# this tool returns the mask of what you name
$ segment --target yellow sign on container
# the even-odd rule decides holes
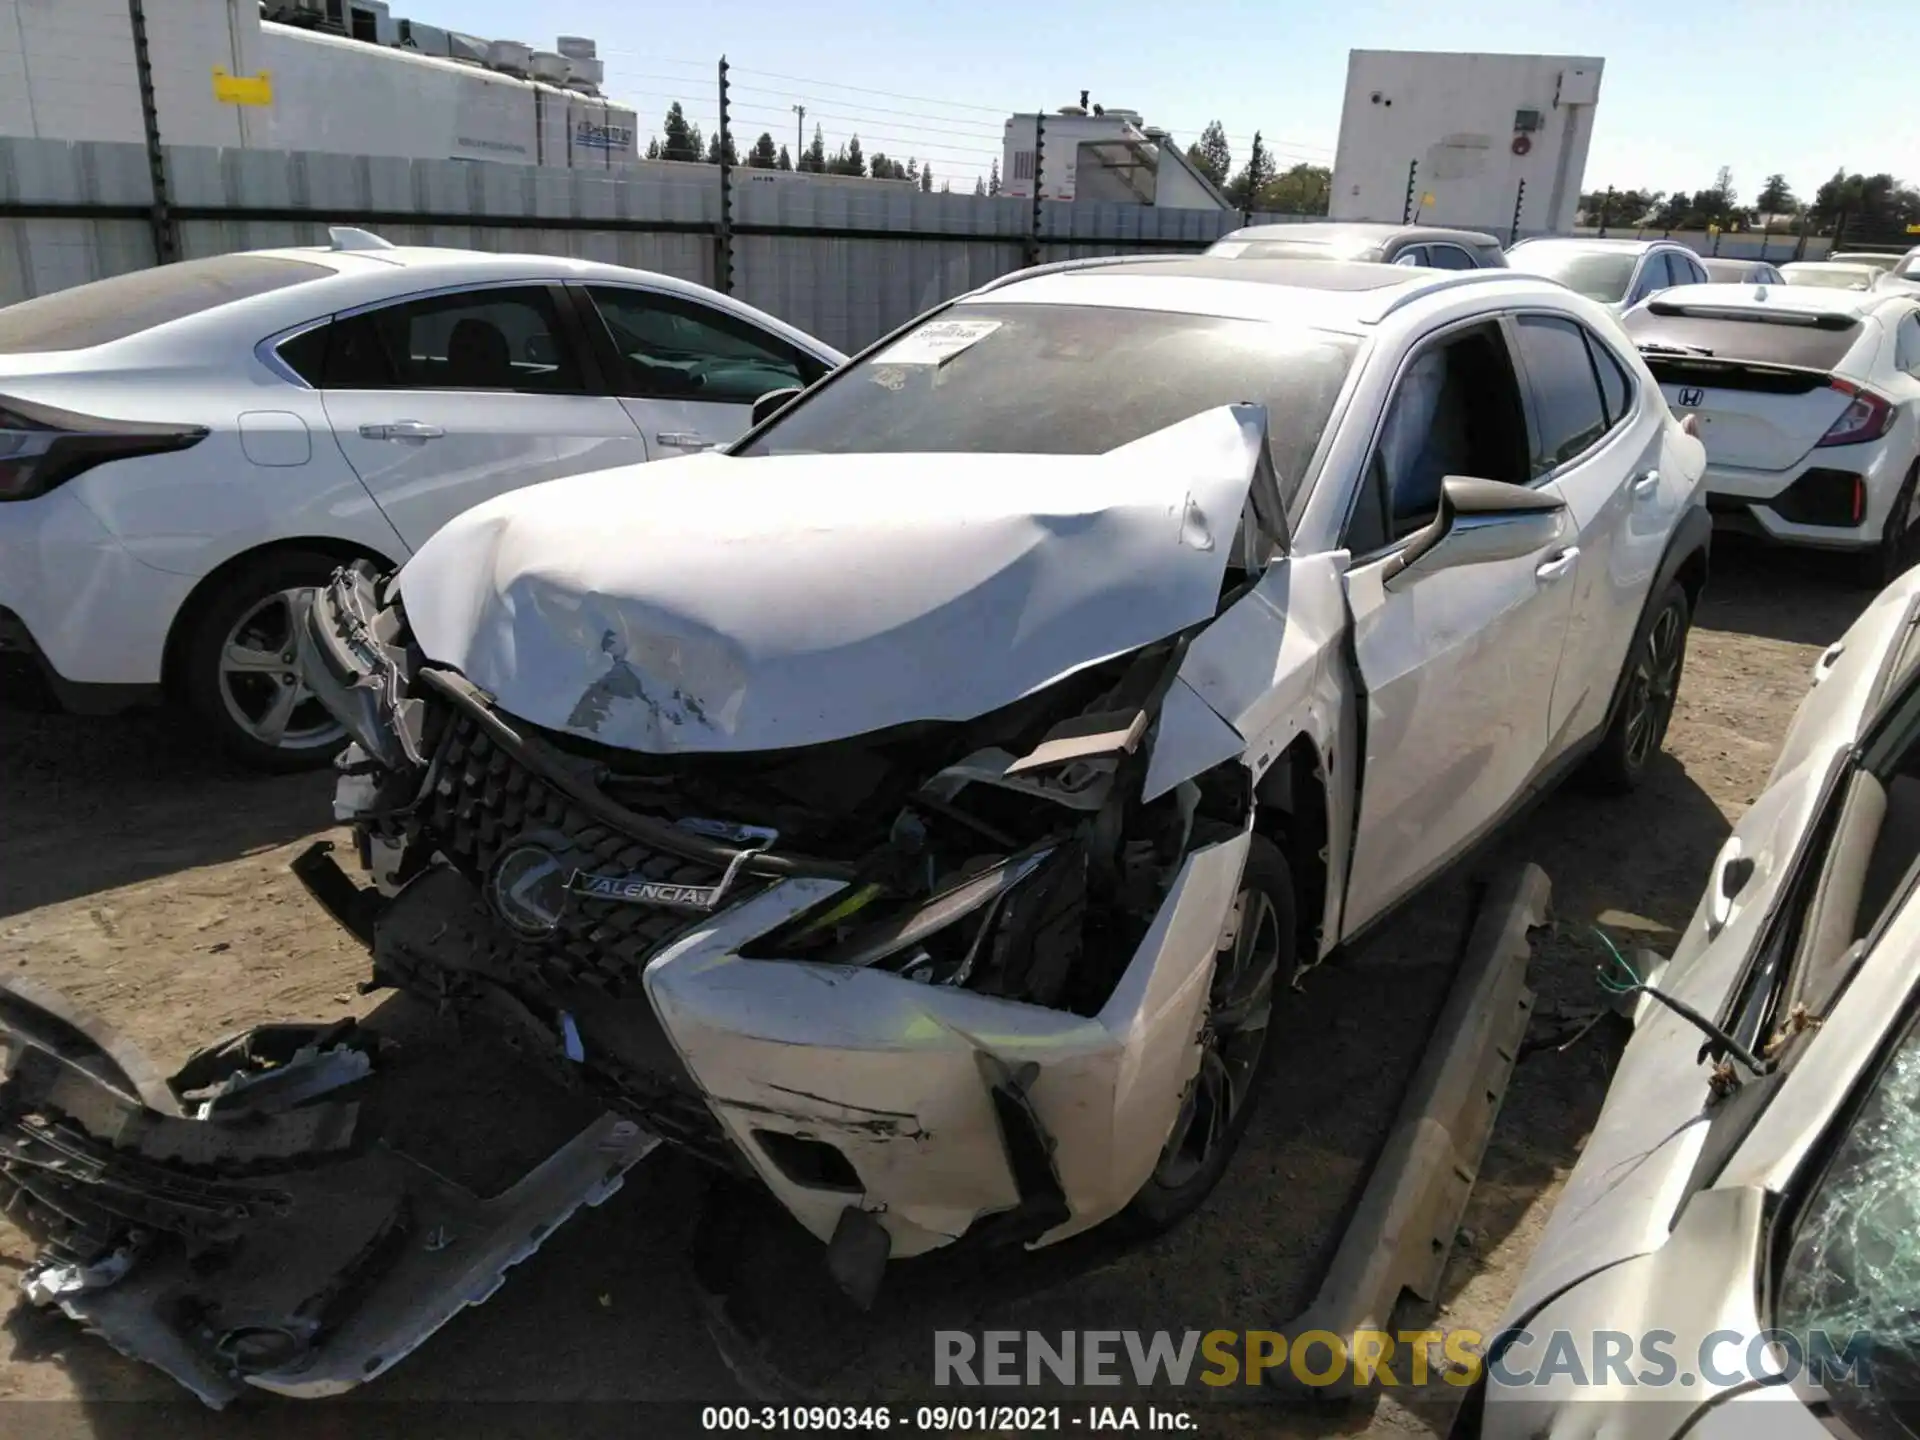
[[[230,105],[263,107],[272,105],[273,101],[270,72],[264,70],[253,76],[232,76],[222,68],[214,67],[212,71],[213,94],[217,102]]]

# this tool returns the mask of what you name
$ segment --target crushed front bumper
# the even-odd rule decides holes
[[[580,1207],[600,1204],[659,1140],[630,1119],[600,1115],[501,1193],[485,1199],[384,1142],[367,1122],[382,1111],[387,1046],[368,1043],[353,1026],[267,1027],[209,1049],[168,1080],[99,1021],[55,995],[18,980],[0,986],[0,1206],[42,1244],[40,1258],[23,1280],[30,1299],[59,1307],[123,1353],[159,1367],[212,1407],[222,1407],[252,1387],[305,1398],[341,1393],[386,1372],[466,1306],[488,1299],[514,1266]]]

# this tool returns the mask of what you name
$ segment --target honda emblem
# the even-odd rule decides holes
[[[1688,387],[1679,389],[1678,400],[1680,406],[1690,408],[1697,407],[1701,404],[1704,397],[1703,389]]]

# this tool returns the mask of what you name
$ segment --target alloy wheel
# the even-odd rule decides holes
[[[264,597],[242,615],[226,636],[219,658],[220,696],[230,717],[239,728],[258,742],[281,751],[306,751],[334,746],[342,738],[342,727],[309,690],[300,671],[294,638],[296,601],[306,592],[289,588]]]
[[[1658,613],[1636,657],[1628,702],[1626,749],[1628,763],[1637,769],[1647,761],[1663,740],[1677,697],[1685,635],[1681,605],[1669,604]]]
[[[1154,1180],[1170,1190],[1188,1184],[1227,1142],[1235,1120],[1245,1105],[1267,1042],[1267,1031],[1284,942],[1276,909],[1265,892],[1248,886],[1236,896],[1233,942],[1217,954],[1207,1017],[1201,1033],[1201,1060],[1154,1173]]]

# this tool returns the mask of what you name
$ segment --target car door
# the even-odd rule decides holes
[[[1682,480],[1660,474],[1666,408],[1663,396],[1606,341],[1573,318],[1561,314],[1521,313],[1511,322],[1530,414],[1531,462],[1534,479],[1556,487],[1576,528],[1572,541],[1573,573],[1563,582],[1573,595],[1567,635],[1553,688],[1546,759],[1550,760],[1604,723],[1622,666],[1670,533],[1687,498]]]
[[[829,367],[785,339],[744,317],[688,297],[637,286],[591,284],[577,287],[590,303],[586,313],[597,323],[593,338],[602,351],[613,388],[657,457],[690,453],[730,443],[750,428],[752,404],[762,395],[780,389],[807,386]]]
[[[1436,510],[1442,479],[1457,474],[1524,485],[1531,481],[1526,412],[1505,329],[1491,317],[1424,338],[1400,366],[1355,497],[1343,543],[1355,559],[1345,578],[1366,737],[1341,934],[1350,935],[1449,862],[1516,804],[1538,769],[1546,747],[1554,676],[1567,629],[1571,592],[1560,539],[1516,559],[1467,564],[1387,585],[1392,557]]]
[[[451,517],[495,495],[559,476],[646,460],[647,449],[619,400],[593,390],[579,332],[560,287],[534,283],[458,289],[417,296],[339,316],[324,330],[323,398],[330,424],[348,460],[403,540],[415,549]]]

